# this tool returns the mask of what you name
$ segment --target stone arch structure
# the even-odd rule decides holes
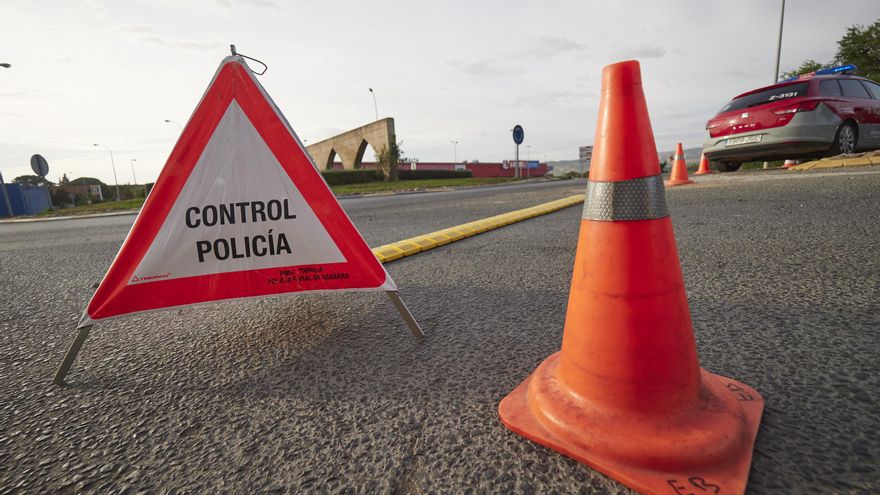
[[[345,170],[360,168],[368,144],[378,152],[385,148],[389,148],[396,139],[393,118],[385,118],[307,146],[306,149],[319,169],[324,170],[331,168],[337,156],[338,156]]]

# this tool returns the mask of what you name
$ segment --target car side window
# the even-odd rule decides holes
[[[880,100],[880,84],[875,83],[870,81],[861,81],[868,89],[874,98]]]
[[[839,86],[836,80],[824,80],[820,82],[819,92],[821,96],[841,96],[842,94]]]
[[[862,86],[858,80],[850,79],[843,79],[839,80],[842,90],[843,96],[853,98],[871,99],[866,89]]]

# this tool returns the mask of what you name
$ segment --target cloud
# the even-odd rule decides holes
[[[466,60],[453,60],[446,62],[446,65],[467,75],[478,76],[491,76],[502,75],[506,72],[498,66],[499,57],[483,57],[479,58]]]
[[[631,59],[661,58],[666,54],[666,50],[659,46],[640,45],[642,46],[620,47],[615,47],[615,54],[616,58]]]
[[[597,95],[591,91],[587,90],[554,90],[529,95],[515,99],[511,104],[515,107],[521,107],[538,108],[555,106],[564,107],[571,107],[585,104]]]
[[[541,36],[535,43],[528,47],[524,55],[528,57],[537,58],[544,58],[570,52],[575,52],[583,50],[587,48],[586,44],[580,43],[569,38],[564,37],[546,36]]]
[[[279,9],[283,7],[285,2],[278,0],[238,0],[234,2],[228,0],[212,0],[212,3],[223,8],[229,8],[233,7],[233,3],[236,3],[266,9]]]
[[[115,30],[131,35],[150,35],[155,34],[155,31],[150,27],[144,25],[128,24],[122,24],[114,27]]]
[[[731,68],[723,71],[720,74],[727,77],[740,78],[750,78],[754,76],[754,72],[752,71],[736,68]]]
[[[274,0],[242,0],[242,3],[248,4],[256,7],[265,8],[278,9],[282,7],[282,2]]]
[[[509,52],[499,53],[493,56],[487,56],[471,59],[465,59],[451,60],[446,63],[450,68],[467,75],[478,76],[492,76],[505,75],[513,71],[500,66],[506,63],[519,64],[524,60],[539,61],[562,54],[578,52],[586,49],[587,45],[565,37],[551,36],[543,36],[536,39],[533,43],[529,44],[520,52]]]
[[[51,97],[59,96],[59,93],[36,89],[27,89],[24,88],[20,89],[13,89],[5,90],[7,89],[0,90],[0,99],[7,100],[7,104],[11,100],[20,100],[24,99],[33,100],[42,100]]]
[[[334,137],[352,129],[346,129],[334,127],[322,127],[318,128],[307,129],[298,133],[299,138],[307,141],[306,145],[312,145],[321,141]]]
[[[194,50],[211,50],[215,49],[219,46],[223,46],[222,42],[214,40],[197,40],[185,38],[177,38],[172,36],[160,34],[149,26],[137,24],[122,24],[114,27],[113,29],[123,33],[131,39],[139,42],[152,44],[172,48],[178,48]]]

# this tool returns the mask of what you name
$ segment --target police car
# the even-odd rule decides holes
[[[810,158],[880,148],[880,84],[865,78],[847,74],[857,69],[853,64],[817,71],[748,92],[735,97],[707,122],[703,151],[718,171],[736,171],[743,162],[788,159]]]

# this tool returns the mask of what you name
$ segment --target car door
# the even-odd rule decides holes
[[[857,147],[860,148],[873,146],[879,136],[877,135],[878,129],[874,122],[874,102],[867,90],[858,79],[846,79],[842,78],[838,80],[840,84],[843,96],[853,106],[853,115],[858,125],[858,130]]]
[[[872,97],[870,113],[867,117],[871,120],[866,126],[867,128],[865,144],[876,148],[880,148],[880,84],[874,83],[873,81],[861,80],[861,82],[868,90]]]

